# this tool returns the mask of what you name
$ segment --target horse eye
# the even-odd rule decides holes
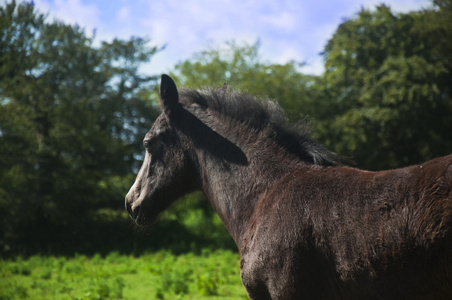
[[[147,140],[143,142],[143,145],[146,150],[149,150],[151,147],[151,141]]]
[[[158,143],[156,139],[150,139],[152,140],[147,140],[143,141],[143,145],[147,152],[148,151],[150,153],[155,152],[155,151],[157,148]]]

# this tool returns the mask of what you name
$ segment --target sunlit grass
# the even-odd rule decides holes
[[[245,291],[240,281],[239,268],[239,255],[226,249],[217,251],[205,251],[199,255],[191,254],[174,255],[167,251],[145,254],[138,257],[123,255],[114,252],[104,257],[97,255],[89,257],[82,255],[76,255],[71,258],[51,256],[33,256],[27,259],[17,258],[0,261],[0,299],[232,299],[247,299]]]

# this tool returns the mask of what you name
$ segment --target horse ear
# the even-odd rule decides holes
[[[225,93],[226,94],[228,86],[228,84],[229,83],[225,82],[220,90],[224,97]]]
[[[227,92],[228,84],[229,83],[225,82],[222,87],[221,90],[224,94],[225,93]]]
[[[160,99],[161,105],[163,109],[164,114],[169,118],[178,110],[179,104],[179,96],[176,85],[172,78],[164,73],[161,77],[160,94]]]

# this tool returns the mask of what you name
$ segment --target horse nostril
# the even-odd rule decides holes
[[[130,202],[126,202],[126,209],[132,219],[135,220],[137,217],[139,209],[139,207],[135,208],[135,211],[132,207],[132,203]]]

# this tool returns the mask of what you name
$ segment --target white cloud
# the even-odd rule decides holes
[[[261,44],[261,53],[264,59],[264,60],[279,64],[284,64],[290,61],[294,61],[301,62],[303,59],[303,55],[300,50],[298,46],[285,43],[274,44],[263,41]]]
[[[130,20],[131,15],[130,8],[126,6],[122,6],[117,13],[117,18],[118,22],[122,23],[129,22]]]
[[[169,20],[165,19],[156,19],[152,18],[148,20],[143,20],[139,23],[149,30],[149,34],[152,38],[153,41],[158,44],[163,45],[169,42],[169,41],[173,35],[171,32],[171,23]]]
[[[100,18],[100,9],[94,4],[85,4],[78,0],[57,0],[49,2],[44,0],[34,0],[35,4],[39,10],[45,13],[48,12],[51,19],[57,19],[69,24],[75,25],[76,24],[85,29],[87,34],[91,32],[95,29],[101,27],[103,23]]]
[[[265,15],[260,18],[263,23],[268,26],[286,31],[290,31],[296,29],[297,21],[296,22],[297,17],[291,13],[286,11],[282,11],[275,14],[271,14]]]

